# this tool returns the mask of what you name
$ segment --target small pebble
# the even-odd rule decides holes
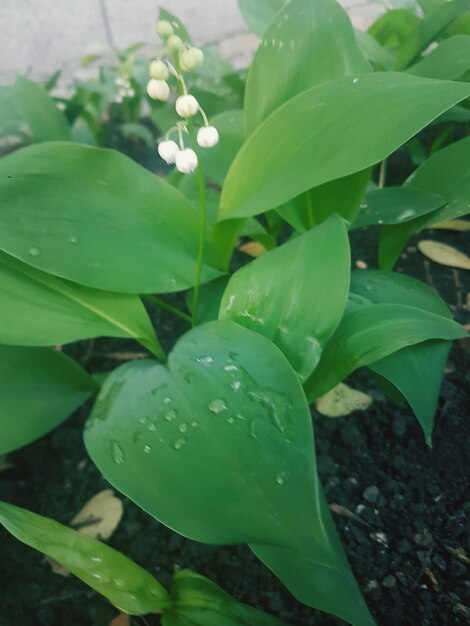
[[[388,547],[388,540],[387,536],[384,532],[378,531],[370,533],[370,537],[375,541],[387,547]]]
[[[413,535],[413,539],[416,544],[421,547],[425,547],[429,546],[432,542],[433,540],[432,536],[428,530],[426,529],[421,530],[423,531],[419,531]]]
[[[382,584],[384,587],[391,588],[395,586],[396,584],[396,580],[395,576],[391,575],[388,575],[383,579]]]
[[[363,269],[361,270],[367,269],[368,266],[367,265],[363,260],[357,260],[355,264],[358,269]]]
[[[379,490],[377,486],[369,486],[364,490],[363,494],[363,498],[367,501],[373,504],[377,502],[379,494]]]

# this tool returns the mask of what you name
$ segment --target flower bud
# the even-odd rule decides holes
[[[214,126],[206,126],[200,128],[197,133],[197,142],[200,147],[205,148],[211,148],[218,144],[219,138],[219,134],[217,130]]]
[[[161,158],[169,164],[174,164],[177,153],[180,151],[178,144],[172,140],[166,140],[158,143],[158,152]]]
[[[147,92],[150,98],[156,100],[167,101],[170,94],[170,89],[168,84],[163,80],[157,80],[152,78],[147,85]]]
[[[184,46],[183,42],[179,36],[175,35],[171,35],[168,39],[167,42],[167,46],[170,50],[175,51],[179,50],[180,48],[184,47]]]
[[[157,33],[160,37],[165,38],[170,37],[173,33],[173,28],[169,21],[163,20],[159,20],[157,23],[156,29]]]
[[[198,48],[193,47],[181,51],[179,55],[179,64],[182,71],[190,71],[195,69],[201,65],[204,60],[204,56],[203,52]]]
[[[175,107],[177,112],[180,117],[187,118],[196,115],[199,110],[199,104],[197,100],[194,96],[188,94],[179,97],[176,101]]]
[[[196,153],[191,149],[188,148],[183,150],[178,151],[175,158],[176,166],[178,171],[185,174],[189,174],[195,171],[198,165],[198,159]]]
[[[149,73],[152,78],[158,80],[165,80],[169,77],[169,72],[168,68],[165,63],[159,60],[155,60],[150,63],[149,69]]]

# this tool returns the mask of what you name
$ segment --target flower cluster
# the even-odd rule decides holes
[[[210,124],[206,115],[196,98],[188,92],[182,72],[193,71],[200,66],[204,60],[203,52],[198,48],[185,44],[175,32],[173,25],[164,19],[157,22],[157,32],[166,44],[159,57],[152,61],[149,68],[150,79],[147,85],[147,92],[149,97],[155,100],[166,101],[170,98],[171,91],[168,79],[172,76],[176,78],[180,85],[180,96],[176,99],[175,108],[178,115],[181,119],[176,126],[169,130],[164,139],[158,146],[158,154],[169,164],[175,164],[178,171],[185,174],[194,172],[198,165],[198,158],[196,152],[191,148],[186,147],[183,139],[184,133],[189,134],[188,124],[190,119],[198,114],[202,117],[204,125],[197,131],[196,138],[198,145],[203,148],[212,148],[218,143],[219,137],[217,129]],[[169,137],[175,132],[178,134],[178,143]],[[165,55],[170,56],[172,60],[161,61]]]
[[[118,88],[117,92],[113,99],[113,102],[118,103],[122,103],[125,98],[130,98],[134,96],[135,92],[131,85],[130,80],[124,77],[119,76],[114,80],[115,84]]]

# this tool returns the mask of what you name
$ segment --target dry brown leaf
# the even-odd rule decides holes
[[[45,555],[45,560],[50,564],[51,568],[54,573],[62,576],[67,577],[70,575],[70,571],[58,562],[53,559],[53,558],[46,556]]]
[[[461,252],[449,245],[430,240],[423,240],[418,243],[418,247],[422,254],[438,264],[456,268],[470,270],[470,257]]]
[[[436,591],[439,589],[439,585],[437,580],[434,574],[430,568],[425,568],[424,570],[424,574],[428,577],[431,582],[433,587]]]
[[[470,221],[456,219],[456,220],[443,221],[432,225],[427,228],[434,229],[451,230],[461,232],[465,232],[470,231]]]
[[[267,252],[266,248],[261,244],[257,242],[249,242],[239,247],[239,250],[252,257],[256,258],[261,256]]]
[[[110,623],[109,626],[130,626],[130,617],[127,613],[121,613],[115,617]]]
[[[316,409],[323,415],[334,418],[348,415],[356,410],[366,410],[374,400],[369,395],[351,388],[343,383],[341,383],[316,400]]]
[[[89,537],[102,540],[108,539],[113,533],[117,527],[122,517],[123,511],[123,505],[121,500],[115,496],[113,491],[109,489],[101,492],[92,497],[70,523],[70,525]]]

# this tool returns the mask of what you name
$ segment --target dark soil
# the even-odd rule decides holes
[[[347,553],[369,605],[380,626],[461,626],[470,622],[470,561],[463,551],[470,555],[470,508],[468,451],[470,443],[468,384],[470,354],[463,341],[453,348],[445,377],[436,422],[433,450],[426,447],[421,429],[408,408],[397,407],[387,400],[362,371],[353,376],[353,386],[367,390],[376,399],[368,411],[339,419],[330,419],[314,414],[319,472]],[[332,626],[343,622],[299,604],[245,546],[212,547],[185,540],[146,515],[136,506],[125,499],[125,515],[109,543],[141,564],[168,586],[174,566],[190,567],[214,580],[240,600],[280,616],[293,625]],[[0,497],[67,524],[88,499],[108,486],[87,456],[82,441],[83,424],[89,407],[85,407],[51,434],[9,457],[12,467],[0,473]],[[107,626],[117,612],[103,599],[77,580],[56,575],[41,556],[2,532],[0,568],[0,626]],[[397,267],[435,286],[453,309],[457,321],[470,322],[466,296],[470,286],[464,272],[438,266],[423,259],[412,241]],[[125,342],[100,340],[92,344],[86,342],[73,348],[90,371],[102,371],[118,365],[127,352],[142,352],[140,347]],[[374,268],[374,231],[365,240],[363,232],[353,235],[353,261],[362,260]],[[184,321],[177,325],[166,313],[157,313],[157,323],[167,348],[186,327]],[[440,231],[425,234],[464,249],[464,235]],[[156,626],[158,617],[146,621]],[[146,623],[137,617],[133,624]]]

